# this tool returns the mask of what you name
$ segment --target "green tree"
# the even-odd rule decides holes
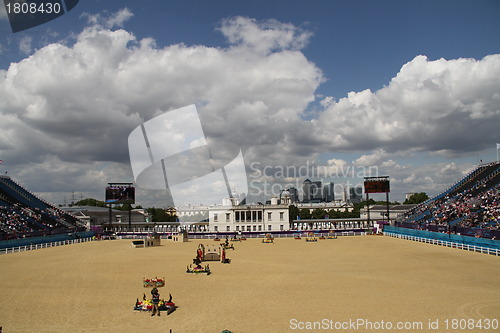
[[[129,211],[133,209],[131,205],[129,204],[124,204],[120,206],[117,206],[113,207],[113,209],[118,210],[125,211]]]
[[[354,211],[350,211],[352,212],[346,211],[340,212],[341,218],[359,218],[360,216],[360,214],[358,210],[357,212],[353,210]]]
[[[334,209],[332,209],[328,211],[328,214],[329,218],[334,219],[341,218],[341,212],[338,211]]]
[[[419,192],[421,193],[416,193],[412,194],[409,198],[404,201],[404,204],[418,204],[423,202],[429,199],[428,195],[424,192]]]
[[[175,222],[177,218],[177,216],[172,216],[166,213],[166,210],[162,208],[157,208],[151,207],[153,208],[148,208],[147,211],[150,215],[152,219],[152,222]]]
[[[106,205],[104,201],[100,201],[96,199],[92,198],[85,198],[69,206],[85,206],[102,207],[106,207]]]
[[[293,220],[296,220],[300,214],[300,212],[298,208],[294,205],[290,205],[289,208],[289,222],[293,222]]]
[[[325,210],[320,208],[317,208],[313,210],[312,214],[312,218],[315,219],[324,219],[328,214],[329,213]]]
[[[300,219],[310,219],[312,218],[312,214],[311,214],[309,209],[305,208],[301,208],[303,209],[300,209],[300,214],[299,212]]]

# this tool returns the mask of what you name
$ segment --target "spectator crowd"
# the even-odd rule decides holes
[[[440,198],[435,200],[430,200],[413,208],[402,215],[398,220],[399,225],[424,230],[443,230],[443,228],[452,231],[460,228],[493,230],[500,231],[500,184],[498,183],[499,173],[498,168],[497,170],[475,182],[461,191],[452,191]]]

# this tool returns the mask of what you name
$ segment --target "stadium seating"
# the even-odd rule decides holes
[[[500,163],[496,162],[480,166],[444,192],[409,210],[396,220],[396,226],[407,228],[443,232],[459,233],[465,235],[500,239],[500,231]]]
[[[0,176],[0,240],[22,238],[81,231],[85,230],[84,224],[75,217],[46,202],[20,185],[9,177],[4,176]]]

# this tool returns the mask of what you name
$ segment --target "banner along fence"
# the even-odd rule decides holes
[[[459,235],[411,229],[388,226],[384,227],[384,235],[404,239],[422,242],[472,251],[497,255],[500,255],[500,240],[495,240]]]

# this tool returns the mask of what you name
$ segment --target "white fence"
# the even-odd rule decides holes
[[[384,235],[392,237],[420,242],[437,245],[460,249],[488,254],[499,256],[500,254],[500,249],[496,249],[460,243],[435,239],[426,238],[422,237],[407,235],[388,232],[384,232]]]
[[[218,234],[203,234],[189,233],[188,235],[189,239],[204,239],[211,240],[215,238],[224,239],[226,238],[226,235]],[[366,232],[355,231],[344,231],[342,232],[335,232],[334,236],[357,236],[366,235]],[[303,237],[308,237],[308,232],[298,232],[293,234],[276,234],[270,233],[275,238],[292,238],[299,233]],[[143,234],[132,234],[128,235],[124,234],[117,237],[117,238],[122,239],[143,239],[149,234],[145,233]],[[266,233],[254,234],[250,234],[237,235],[238,237],[253,238],[266,238]],[[315,236],[328,236],[329,234],[327,231],[322,233],[314,233]],[[162,234],[161,237],[162,239],[166,239],[168,237]],[[228,238],[233,238],[233,235],[229,235]]]
[[[226,235],[217,235],[215,234],[205,235],[189,234],[189,239],[215,239],[213,238],[225,239]],[[340,236],[355,236],[366,235],[366,232],[343,231],[345,232],[337,232],[333,235]],[[243,234],[242,236],[246,238],[266,238],[266,232],[261,234]],[[293,238],[296,234],[270,234],[275,238]],[[325,237],[329,235],[329,233],[314,233],[315,236],[325,236]],[[307,237],[309,233],[305,232],[300,233],[296,233],[303,237]],[[228,237],[232,238],[233,236]]]
[[[46,243],[34,244],[22,246],[8,248],[0,249],[0,254],[4,254],[11,253],[20,252],[38,249],[54,247],[64,245],[87,242],[92,241],[92,237],[89,237],[85,238],[75,239],[60,241]]]

